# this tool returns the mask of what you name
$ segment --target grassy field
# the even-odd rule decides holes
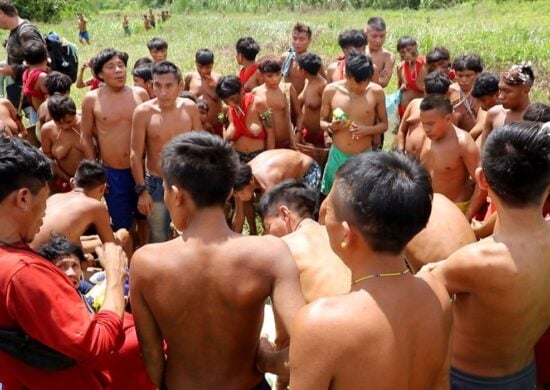
[[[103,12],[93,15],[87,15],[92,43],[89,47],[77,44],[81,61],[87,60],[104,47],[114,47],[128,52],[130,56],[129,67],[139,57],[149,55],[145,44],[152,36],[161,36],[169,42],[169,58],[181,67],[183,73],[194,68],[194,52],[200,48],[210,48],[216,55],[215,71],[224,74],[233,74],[237,71],[234,44],[239,37],[249,35],[258,40],[262,48],[260,55],[271,54],[280,54],[288,48],[288,40],[292,26],[298,20],[310,25],[314,32],[314,39],[310,50],[321,55],[326,63],[331,63],[340,52],[337,42],[338,32],[351,28],[363,28],[368,17],[378,15],[384,17],[388,25],[387,48],[395,52],[395,43],[400,36],[411,35],[419,42],[421,53],[425,54],[432,46],[443,45],[450,49],[452,57],[460,53],[477,53],[482,57],[488,70],[497,72],[514,63],[526,60],[532,61],[537,80],[532,95],[533,101],[548,101],[550,73],[550,1],[546,0],[524,2],[508,1],[497,3],[491,0],[467,3],[449,9],[433,10],[411,10],[385,11],[368,9],[352,12],[327,11],[273,12],[267,14],[208,12],[188,14],[174,13],[172,18],[164,24],[158,24],[156,30],[144,31],[138,11],[127,12],[133,32],[130,38],[124,36],[121,25],[122,11]],[[39,24],[41,31],[46,33],[52,30],[72,41],[77,42],[76,18],[55,25]],[[75,90],[72,94],[76,101],[80,102],[85,90]],[[395,91],[394,76],[387,92]]]

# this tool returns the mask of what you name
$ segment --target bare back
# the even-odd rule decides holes
[[[260,186],[263,192],[265,192],[275,185],[287,179],[301,179],[310,167],[313,162],[312,158],[300,152],[289,149],[271,149],[263,152],[249,162],[253,175]]]

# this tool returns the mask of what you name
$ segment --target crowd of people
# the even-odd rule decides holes
[[[107,47],[82,66],[75,87],[89,89],[78,108],[70,96],[72,81],[67,75],[49,70],[47,48],[36,26],[20,18],[11,0],[0,0],[0,29],[10,30],[7,64],[0,69],[20,91],[17,101],[0,98],[0,335],[0,389],[285,389],[540,389],[550,386],[550,239],[550,105],[529,100],[535,76],[530,63],[511,65],[499,75],[489,72],[478,54],[452,55],[441,45],[421,56],[414,37],[400,37],[396,46],[400,61],[385,47],[386,25],[382,17],[370,17],[365,28],[342,31],[337,39],[343,54],[325,67],[320,56],[309,51],[313,31],[301,22],[293,26],[288,52],[259,56],[260,44],[249,35],[235,40],[238,75],[214,72],[215,54],[208,48],[197,49],[194,70],[184,73],[168,57],[168,42],[159,36],[146,42],[150,56],[132,60],[133,87],[127,84],[128,53]],[[25,128],[19,115],[25,104],[37,127]],[[81,43],[89,43],[84,15],[78,15]],[[393,151],[382,150],[384,137],[395,131]],[[395,76],[399,91],[391,95],[386,90]],[[392,130],[388,113],[396,111],[398,125]],[[259,335],[268,327],[276,329],[269,339]],[[92,78],[84,81],[84,69],[91,70]]]

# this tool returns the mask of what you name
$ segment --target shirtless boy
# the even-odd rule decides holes
[[[455,323],[453,332],[451,382],[453,389],[465,389],[480,388],[477,384],[481,382],[488,388],[511,389],[535,389],[536,379],[533,347],[550,324],[550,265],[547,260],[550,255],[549,241],[550,225],[542,216],[542,208],[550,187],[550,128],[539,123],[525,122],[509,123],[491,133],[483,150],[482,168],[477,171],[478,181],[487,190],[496,206],[500,224],[492,237],[467,246],[456,252],[445,261],[435,264],[431,273],[443,283],[450,294],[456,294],[456,300],[453,306]]]
[[[448,388],[448,353],[452,319],[451,304],[445,288],[431,275],[413,276],[404,261],[404,250],[407,242],[425,226],[430,214],[432,192],[428,173],[411,159],[398,153],[379,152],[363,154],[350,159],[338,172],[335,182],[327,199],[326,227],[332,249],[352,272],[351,293],[319,299],[301,309],[293,323],[290,350],[290,380],[294,389],[433,389]],[[398,373],[391,374],[398,367]]]
[[[422,128],[422,124],[420,120],[420,104],[424,98],[419,98],[413,100],[409,103],[402,116],[397,135],[397,141],[398,149],[419,159],[422,146],[426,137],[424,130]],[[447,95],[450,87],[451,83],[447,76],[440,72],[434,71],[427,76],[425,80],[425,90],[427,95],[436,94]]]
[[[87,25],[88,21],[87,20],[83,15],[84,14],[78,14],[78,25],[79,35],[78,33],[80,43],[83,44],[85,43],[89,45],[90,43],[90,39],[89,34],[87,31]]]
[[[259,70],[262,76],[264,83],[253,90],[252,93],[257,97],[265,101],[270,111],[270,117],[275,138],[275,148],[295,148],[295,129],[302,129],[302,114],[297,93],[293,86],[289,83],[285,83],[281,84],[281,62],[279,58],[271,56],[265,56],[259,62]],[[291,119],[291,118],[295,118],[295,127]]]
[[[27,98],[36,112],[47,96],[47,90],[44,83],[48,73],[48,54],[47,49],[44,43],[36,41],[28,41],[23,46],[23,57],[28,66],[23,73],[22,79],[23,81],[23,93]]]
[[[75,174],[80,163],[84,158],[84,149],[80,141],[81,133],[80,129],[81,123],[81,116],[77,113],[75,104],[69,96],[55,95],[48,98],[48,111],[53,119],[42,126],[41,131],[41,138],[42,150],[44,154],[53,160],[53,169],[55,176],[55,192],[67,192],[71,190],[70,184],[70,180]]]
[[[162,38],[158,37],[154,37],[147,42],[147,47],[149,51],[151,57],[154,63],[158,63],[167,59],[168,51],[168,45],[167,41]]]
[[[202,129],[197,105],[188,99],[178,97],[182,84],[182,77],[179,69],[172,62],[164,61],[155,64],[152,69],[153,81],[153,88],[156,98],[143,103],[136,107],[133,115],[130,154],[132,174],[136,184],[136,191],[139,195],[138,202],[138,210],[148,217],[152,242],[162,242],[168,240],[170,231],[170,221],[168,211],[163,201],[164,195],[163,181],[161,167],[161,153],[164,145],[177,135],[184,132]],[[142,164],[145,156],[145,172]]]
[[[452,104],[446,96],[433,94],[424,98],[420,105],[420,119],[426,136],[420,152],[420,161],[430,174],[434,192],[442,194],[455,203],[464,214],[470,222],[486,199],[475,180],[475,171],[480,162],[479,151],[473,139],[469,133],[453,125],[452,118]]]
[[[477,141],[483,130],[486,121],[487,111],[498,104],[498,100],[499,90],[498,86],[499,82],[499,77],[495,73],[483,72],[477,76],[471,91],[471,95],[476,101],[479,108],[476,123],[469,132],[476,141],[476,143],[482,140]]]
[[[428,74],[434,71],[438,71],[444,74],[452,81],[454,81],[456,77],[456,73],[454,69],[451,68],[450,55],[449,51],[445,47],[441,46],[438,46],[431,49],[426,55],[426,65]]]
[[[135,190],[135,184],[130,167],[130,142],[132,122],[132,114],[136,106],[149,99],[147,92],[139,87],[126,87],[126,66],[128,54],[114,49],[103,49],[93,60],[94,73],[105,84],[98,89],[87,93],[84,97],[82,104],[81,139],[85,153],[85,159],[96,160],[95,139],[99,150],[99,158],[107,171],[109,191],[105,196],[115,231],[121,228],[131,229],[133,218],[137,213],[137,194]]]
[[[329,193],[336,172],[341,165],[353,155],[371,150],[373,142],[373,136],[384,132],[388,126],[384,91],[380,85],[370,82],[373,72],[373,64],[371,58],[363,54],[351,53],[346,60],[346,79],[327,85],[323,93],[321,112],[321,126],[324,131],[332,135],[332,143],[324,173],[321,191],[325,196]],[[347,115],[348,120],[341,120],[333,117],[333,111],[338,108]]]
[[[24,137],[26,133],[26,130],[20,118],[17,114],[16,109],[13,105],[8,99],[0,98],[0,120],[4,128],[5,133],[11,136],[19,135]]]
[[[529,93],[534,82],[535,78],[534,74],[529,63],[521,63],[523,64],[514,65],[509,69],[501,74],[499,85],[499,100],[501,104],[493,107],[487,113],[486,119],[481,139],[482,148],[491,131],[513,121],[520,121],[526,108],[530,103]]]
[[[292,179],[288,179],[274,186],[262,196],[259,206],[259,213],[263,221],[264,233],[280,237],[286,242],[299,269],[300,275],[301,288],[307,303],[311,302],[321,297],[339,295],[349,292],[351,280],[350,270],[345,266],[340,258],[332,251],[325,226],[321,225],[314,220],[314,215],[318,207],[319,193],[302,181]]]
[[[368,44],[365,53],[371,57],[376,71],[373,77],[372,81],[379,84],[384,88],[388,85],[392,76],[395,59],[392,53],[383,47],[386,39],[386,24],[382,17],[371,17],[367,22],[365,33]]]
[[[460,56],[453,62],[452,66],[456,73],[456,83],[451,86],[451,94],[450,98],[453,105],[453,113],[455,117],[455,124],[460,128],[469,131],[473,128],[477,120],[479,108],[477,101],[471,94],[474,83],[476,79],[483,70],[483,64],[479,56],[472,54]]]
[[[184,79],[184,90],[192,93],[198,98],[202,98],[207,101],[209,106],[208,117],[208,121],[213,128],[215,133],[221,136],[223,132],[223,124],[219,121],[218,116],[222,110],[222,101],[216,94],[216,85],[221,75],[212,71],[214,64],[214,53],[208,49],[199,49],[195,55],[195,59],[196,71],[187,73]]]
[[[153,99],[155,96],[153,89],[152,74],[152,70],[151,72],[152,65],[144,65],[133,69],[132,71],[133,85],[140,87],[146,90],[150,99]]]
[[[297,57],[300,72],[304,74],[306,81],[305,86],[298,98],[302,110],[303,128],[298,130],[298,137],[299,142],[305,142],[321,148],[325,146],[324,133],[320,125],[320,114],[321,110],[322,94],[328,82],[318,73],[322,66],[322,60],[318,55],[311,53],[306,53]]]
[[[236,44],[236,61],[241,67],[238,75],[245,91],[245,92],[249,92],[257,86],[260,85],[263,81],[258,70],[258,66],[256,62],[256,57],[260,50],[259,44],[251,37],[243,37],[238,40]]]
[[[427,74],[426,68],[424,65],[425,61],[425,57],[419,55],[416,40],[408,36],[400,37],[397,43],[397,50],[399,53],[401,61],[397,67],[397,86],[402,92],[401,102],[399,106],[399,113],[401,117],[409,103],[414,99],[423,97],[425,93],[424,86],[424,81]]]
[[[165,190],[165,200],[175,227],[183,233],[180,237],[165,243],[148,245],[139,249],[133,256],[131,271],[131,301],[144,361],[150,377],[158,388],[182,389],[269,389],[256,363],[265,299],[269,296],[287,331],[296,312],[304,303],[300,288],[298,270],[287,247],[280,239],[270,236],[259,237],[243,236],[230,230],[225,220],[224,205],[230,195],[239,164],[238,157],[231,146],[219,138],[205,132],[192,132],[175,137],[164,149],[162,166]],[[166,357],[163,346],[164,341],[168,345]]]
[[[339,34],[338,39],[338,43],[344,53],[341,56],[327,68],[327,81],[330,83],[337,81],[346,80],[346,60],[350,52],[354,51],[361,54],[364,54],[367,46],[367,39],[363,31],[359,30],[348,30]],[[374,66],[373,68],[373,74],[374,72]]]

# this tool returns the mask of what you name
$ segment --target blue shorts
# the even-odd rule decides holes
[[[513,374],[502,377],[481,377],[468,374],[451,367],[450,373],[451,389],[454,390],[483,390],[487,389],[498,390],[536,390],[536,367],[534,362],[533,362],[521,370]]]
[[[321,168],[317,162],[314,159],[310,167],[303,177],[304,182],[310,187],[318,192],[320,191],[322,176],[322,172]]]
[[[79,32],[79,39],[83,39],[87,41],[89,41],[90,37],[89,39],[89,33],[86,31],[82,32]]]
[[[105,196],[114,231],[123,228],[129,230],[132,226],[134,218],[139,219],[145,219],[146,217],[139,213],[137,207],[138,196],[135,190],[135,182],[132,175],[131,169],[117,169],[104,166],[107,173],[107,179],[108,189]]]

